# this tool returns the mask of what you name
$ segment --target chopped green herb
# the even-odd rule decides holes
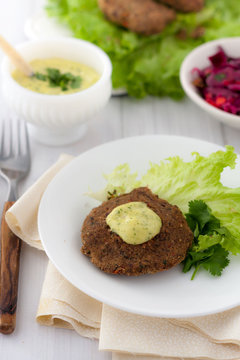
[[[226,76],[224,73],[220,73],[218,74],[217,74],[214,76],[216,80],[220,82],[227,77]]]
[[[35,77],[39,80],[46,81],[47,80],[47,76],[43,74],[37,72],[37,73],[34,74]]]
[[[220,276],[223,270],[229,263],[228,255],[229,255],[227,244],[229,240],[234,243],[235,239],[228,229],[220,226],[220,220],[215,217],[206,203],[200,200],[189,201],[189,211],[185,216],[189,226],[194,234],[194,242],[183,263],[184,264],[183,271],[185,273],[189,271],[193,268],[195,268],[191,279],[193,279],[200,268],[203,268],[208,271],[214,276]]]
[[[107,191],[108,196],[107,194],[107,200],[109,200],[117,196],[117,192],[115,188],[113,192]]]
[[[52,68],[47,68],[46,70],[47,74],[35,73],[34,76],[39,80],[44,81],[48,81],[51,88],[52,87],[60,87],[62,91],[66,91],[69,90],[69,87],[73,89],[79,88],[81,86],[82,78],[79,76],[75,76],[72,74],[68,72],[69,73],[61,73],[58,69]]]

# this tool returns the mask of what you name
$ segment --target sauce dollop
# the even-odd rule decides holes
[[[148,241],[158,234],[160,231],[162,224],[161,218],[143,202],[131,202],[115,207],[107,217],[106,221],[112,232],[117,233],[122,239],[126,243],[134,245],[138,245]]]
[[[81,81],[78,87],[73,88],[69,87],[67,90],[63,90],[60,86],[51,86],[48,81],[44,81],[34,76],[30,77],[26,76],[18,69],[14,70],[12,74],[13,79],[17,82],[22,86],[32,91],[44,94],[53,95],[63,95],[68,94],[75,93],[88,88],[98,81],[100,77],[100,74],[96,72],[93,68],[81,63],[61,58],[47,58],[43,59],[36,59],[30,62],[30,64],[33,69],[34,73],[40,73],[46,75],[49,68],[58,70],[62,73],[69,73],[76,77],[80,77]]]

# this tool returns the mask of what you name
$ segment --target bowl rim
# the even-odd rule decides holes
[[[19,90],[25,92],[29,96],[35,96],[39,98],[46,99],[53,99],[72,98],[86,95],[94,89],[100,88],[101,84],[110,78],[111,80],[112,69],[112,65],[111,61],[109,57],[101,48],[94,44],[88,41],[82,39],[72,38],[52,38],[50,39],[43,39],[29,40],[21,43],[15,46],[16,49],[21,51],[30,46],[38,44],[53,43],[65,43],[74,45],[78,46],[91,48],[102,61],[104,68],[102,73],[99,79],[94,84],[87,88],[77,92],[68,94],[45,94],[33,91],[24,87],[14,80],[12,76],[11,77],[10,66],[11,62],[9,58],[5,55],[2,61],[1,68],[2,75],[6,76],[10,83],[14,86]]]
[[[186,56],[181,65],[180,70],[180,81],[184,91],[193,101],[203,109],[216,117],[236,123],[240,124],[240,115],[231,114],[223,110],[219,109],[208,103],[198,94],[197,90],[194,92],[194,87],[187,78],[187,76],[189,73],[188,66],[192,59],[192,57],[198,54],[200,55],[203,49],[213,49],[213,51],[215,46],[223,45],[221,46],[224,47],[224,43],[231,43],[231,42],[240,44],[240,36],[235,36],[237,37],[232,37],[222,38],[215,40],[209,41],[205,43],[198,46],[194,49]],[[194,63],[191,68],[194,69]],[[239,56],[240,59],[240,53]]]

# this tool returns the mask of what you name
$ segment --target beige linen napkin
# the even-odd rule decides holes
[[[83,293],[71,285],[56,269],[51,262],[49,262],[42,290],[41,297],[37,314],[37,321],[42,325],[53,325],[59,327],[64,327],[76,330],[80,335],[92,338],[99,338],[100,320],[101,320],[102,304],[99,302]]]
[[[238,338],[232,338],[232,327],[226,330],[230,339],[228,344],[218,343],[214,341],[209,341],[209,338],[201,327],[202,322],[208,327],[204,322],[208,322],[209,316],[205,316],[199,325],[199,329],[203,335],[198,331],[193,331],[179,326],[173,321],[168,319],[144,317],[136,314],[131,314],[103,305],[102,321],[99,346],[100,350],[110,350],[116,352],[122,352],[135,353],[145,355],[159,355],[163,357],[179,358],[195,358],[218,359],[224,360],[231,359],[240,360],[240,347],[231,343],[233,342],[239,342],[240,337],[238,332]],[[225,327],[225,321],[221,319],[218,315],[210,315],[218,327]],[[235,321],[230,311],[229,315],[226,314],[226,318],[232,325]],[[118,356],[113,359],[125,359],[124,355]],[[211,335],[215,340],[215,328]],[[240,309],[238,309],[238,319],[239,317]],[[125,358],[129,359],[129,355]]]
[[[171,319],[151,318],[128,313],[103,305],[75,288],[57,271],[53,265],[49,262],[43,286],[37,314],[37,320],[40,324],[75,329],[80,335],[92,338],[98,338],[100,333],[99,349],[113,351],[113,360],[150,360],[159,359],[163,360],[184,359],[240,360],[240,307],[218,314],[202,317],[183,319]],[[32,246],[42,249],[37,227],[37,216],[40,199],[48,184],[58,171],[71,161],[72,157],[67,155],[62,155],[56,163],[20,198],[6,214],[6,219],[10,228],[23,240]]]

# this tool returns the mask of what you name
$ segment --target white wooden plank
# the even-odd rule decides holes
[[[239,153],[240,153],[240,130],[238,129],[233,128],[224,125],[223,128],[223,132],[224,144],[227,145],[227,144],[230,145],[234,146],[236,151]],[[240,118],[239,121],[240,123]]]
[[[150,97],[143,100],[138,100],[128,97],[123,97],[118,100],[122,102],[122,126],[123,136],[126,137],[146,134],[150,134],[154,133],[153,103],[154,99],[150,98]]]
[[[189,100],[186,97],[184,100],[176,102],[170,99],[156,99],[154,103],[154,112],[156,131],[157,133],[178,135],[183,136],[187,136],[201,139],[219,144],[223,144],[223,140],[221,126],[219,122],[212,118]]]

